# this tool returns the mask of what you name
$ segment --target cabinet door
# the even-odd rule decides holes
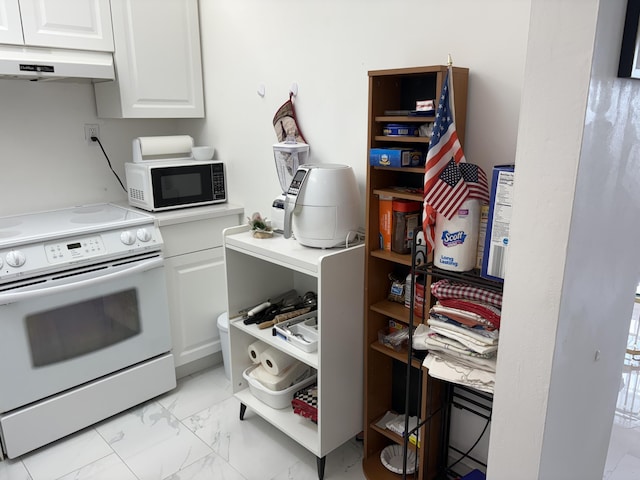
[[[0,43],[21,45],[24,43],[23,38],[18,0],[0,0]]]
[[[99,51],[113,51],[113,40],[109,0],[20,0],[20,6],[25,44],[31,46],[40,46]]]
[[[115,46],[115,60],[118,76],[117,83],[108,82],[95,85],[98,116],[105,118],[175,118],[204,116],[202,77],[197,0],[112,0],[112,12]]]
[[[221,350],[219,332],[217,326],[217,317],[226,310],[226,281],[222,246],[217,248],[171,257],[165,261],[174,356],[176,366],[183,365]]]

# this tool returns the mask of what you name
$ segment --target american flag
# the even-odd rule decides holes
[[[444,215],[447,219],[451,219],[468,196],[469,190],[458,164],[451,158],[440,173],[430,190],[426,192],[425,201],[436,211]]]
[[[441,213],[446,219],[451,219],[465,200],[472,198],[485,202],[489,202],[489,192],[487,178],[483,170],[476,165],[467,163],[458,138],[450,103],[452,94],[451,75],[450,67],[445,78],[440,98],[426,160],[424,183],[424,198],[423,229],[428,252],[432,251],[435,245],[435,228],[436,212]]]
[[[450,94],[451,68],[446,75],[440,98],[432,135],[430,141],[426,159],[424,183],[424,200],[423,229],[428,251],[432,251],[435,244],[435,211],[447,210],[452,212],[449,219],[464,201],[466,195],[461,195],[467,188],[462,179],[449,174],[459,163],[466,161],[457,134],[450,106]],[[452,168],[441,178],[445,170],[453,164]],[[447,195],[445,189],[453,190]]]
[[[485,203],[489,203],[489,190],[487,178],[485,172],[477,165],[469,163],[460,163],[458,167],[467,186],[468,190],[468,194],[467,199],[477,199]]]

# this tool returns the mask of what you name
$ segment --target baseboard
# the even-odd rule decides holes
[[[186,364],[176,367],[176,378],[181,378],[198,372],[217,365],[222,365],[223,361],[222,352],[220,351]]]

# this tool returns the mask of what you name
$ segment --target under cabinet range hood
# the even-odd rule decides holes
[[[86,82],[90,81],[97,82],[111,81],[115,79],[113,56],[110,52],[105,52],[20,46],[8,45],[0,45],[0,78],[23,79],[34,81],[50,81],[61,80]]]

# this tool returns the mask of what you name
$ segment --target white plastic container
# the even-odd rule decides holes
[[[296,362],[279,375],[274,375],[266,371],[263,365],[259,365],[253,370],[250,373],[251,378],[255,378],[264,386],[273,391],[281,391],[309,377],[312,368],[301,362]]]
[[[286,323],[275,325],[275,335],[280,338],[290,343],[300,349],[308,353],[317,351],[318,343],[318,336],[316,312],[309,312],[315,316],[308,320],[290,325]]]
[[[284,390],[278,391],[273,391],[266,388],[256,379],[250,376],[251,371],[256,368],[256,365],[252,365],[243,372],[244,379],[248,382],[251,393],[258,399],[269,406],[275,409],[283,409],[291,406],[291,401],[294,395],[297,391],[310,385],[316,381],[318,375],[314,370],[313,375],[290,387]]]
[[[287,142],[282,142],[273,145],[274,157],[279,180],[283,192],[286,192],[296,171],[300,165],[307,163],[309,156],[309,145],[305,143]]]
[[[220,340],[222,351],[223,362],[226,379],[230,380],[230,351],[229,328],[228,312],[224,312],[218,316],[217,321],[217,325],[220,335]]]

